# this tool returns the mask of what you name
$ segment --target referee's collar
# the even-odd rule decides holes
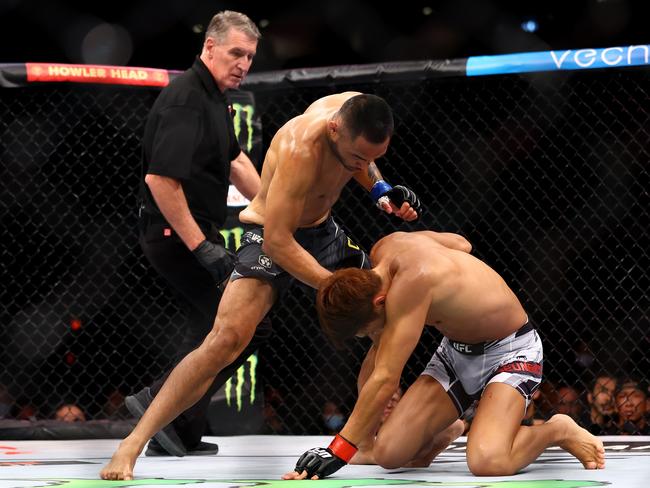
[[[220,98],[225,100],[225,96],[220,90],[210,71],[201,59],[197,56],[192,67],[197,73],[201,81],[209,93]]]

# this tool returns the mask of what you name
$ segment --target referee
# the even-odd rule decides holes
[[[198,346],[212,327],[221,293],[220,285],[227,279],[235,264],[235,255],[226,249],[220,231],[227,217],[227,195],[230,182],[248,199],[252,199],[260,187],[260,178],[253,164],[239,146],[233,127],[232,111],[224,95],[227,89],[237,88],[250,68],[261,32],[245,14],[226,10],[214,16],[207,29],[201,55],[197,57],[192,67],[172,81],[159,95],[148,116],[143,139],[140,217],[140,243],[145,255],[155,270],[165,278],[187,306],[187,325],[183,339],[177,350],[176,362]],[[203,398],[156,435],[149,443],[146,455],[209,455],[218,453],[218,445],[200,441],[207,424],[207,411],[211,396],[266,339],[270,333],[270,325],[265,322],[259,328],[253,341],[232,364],[221,373]],[[141,417],[164,383],[169,371],[152,385],[125,399],[126,406],[133,415]]]

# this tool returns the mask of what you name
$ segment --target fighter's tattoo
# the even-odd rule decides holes
[[[376,166],[377,165],[373,162],[369,164],[368,169],[368,175],[374,184],[378,181],[382,180],[382,178],[381,174]]]

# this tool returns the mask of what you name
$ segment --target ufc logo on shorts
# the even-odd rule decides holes
[[[468,344],[458,343],[454,342],[452,344],[454,348],[455,349],[462,353],[466,353],[469,354],[473,353],[472,346]]]

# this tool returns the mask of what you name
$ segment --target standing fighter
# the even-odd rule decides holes
[[[308,107],[304,113],[288,121],[275,135],[266,154],[261,177],[261,189],[248,207],[240,213],[240,220],[261,226],[244,235],[237,254],[239,260],[221,300],[213,328],[201,345],[178,364],[131,434],[122,442],[109,463],[100,473],[103,479],[131,479],[136,458],[153,435],[201,398],[219,372],[234,360],[248,344],[256,329],[279,295],[295,278],[314,288],[331,275],[331,270],[345,266],[369,267],[367,256],[341,229],[331,215],[331,209],[347,182],[353,178],[369,191],[376,203],[385,211],[410,222],[418,217],[419,201],[412,191],[402,186],[392,187],[382,179],[374,161],[386,153],[393,131],[392,111],[383,99],[373,95],[347,92],[321,98]]]
[[[471,245],[458,235],[427,232],[402,233],[398,232],[379,240],[371,251],[372,270],[345,269],[337,271],[322,283],[317,299],[319,317],[325,333],[336,343],[356,335],[369,336],[373,342],[363,365],[369,370],[354,409],[346,424],[327,449],[317,448],[308,451],[299,459],[294,472],[285,474],[284,479],[324,478],[344,466],[360,448],[371,452],[375,462],[386,468],[397,468],[441,450],[440,437],[453,440],[448,431],[476,399],[480,401],[467,440],[467,463],[472,473],[479,476],[502,476],[514,474],[532,462],[549,446],[560,446],[578,458],[587,469],[602,469],[605,463],[603,443],[565,415],[556,415],[542,425],[521,426],[528,402],[541,381],[543,353],[541,340],[516,296],[496,272],[469,253]],[[398,385],[404,365],[420,339],[424,325],[434,326],[445,336],[422,374],[408,390],[375,438],[374,434],[384,408]]]

